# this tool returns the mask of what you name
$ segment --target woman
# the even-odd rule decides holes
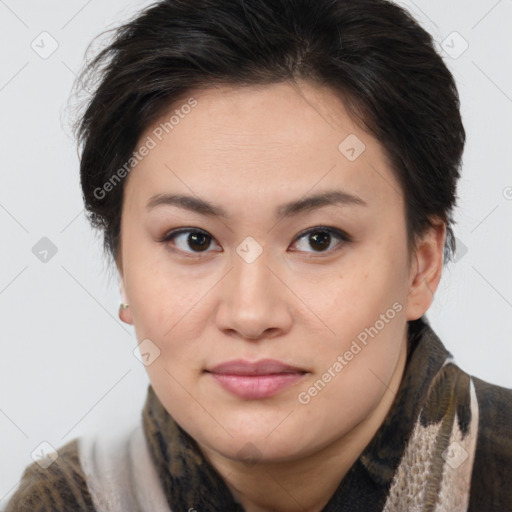
[[[80,82],[94,81],[96,89],[79,123],[82,190],[91,223],[103,231],[106,250],[119,272],[123,298],[119,313],[121,320],[134,325],[142,359],[151,381],[140,424],[118,431],[75,439],[59,449],[59,457],[44,470],[38,463],[29,466],[7,510],[338,511],[502,511],[512,509],[512,439],[512,391],[482,381],[460,370],[425,318],[442,275],[443,264],[454,251],[452,216],[465,137],[454,79],[435,50],[432,39],[403,9],[385,0],[164,0],[145,10],[117,31],[112,43],[88,66]]]

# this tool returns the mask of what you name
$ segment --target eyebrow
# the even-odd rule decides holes
[[[286,203],[276,208],[275,213],[275,218],[284,217],[290,217],[308,211],[328,206],[341,206],[354,205],[367,206],[367,203],[360,197],[341,190],[332,190],[319,193]],[[159,194],[150,198],[145,208],[150,210],[160,206],[175,206],[181,208],[203,215],[228,219],[229,215],[223,207],[193,196],[173,194]]]

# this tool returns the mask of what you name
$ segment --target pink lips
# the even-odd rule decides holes
[[[242,360],[235,360],[220,364],[208,371],[225,390],[244,399],[261,399],[270,397],[287,387],[302,379],[307,372],[300,368],[290,366],[276,360],[267,359],[256,362],[250,362]]]

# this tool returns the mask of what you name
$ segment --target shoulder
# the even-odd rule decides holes
[[[26,467],[22,475],[21,480],[16,491],[8,503],[5,512],[62,512],[71,510],[79,512],[91,512],[95,511],[80,464],[78,454],[78,437],[57,450],[58,456],[47,468],[35,462]]]
[[[471,486],[471,495],[469,512],[485,510],[492,511],[511,510],[512,504],[512,389],[506,388],[489,383],[472,376],[478,403],[479,414],[477,443],[474,462]]]
[[[512,438],[511,434],[512,418],[512,389],[503,387],[486,382],[476,377],[472,376],[478,400],[481,420],[480,426],[488,437],[495,442],[512,447]],[[512,456],[512,451],[509,451],[507,455]]]

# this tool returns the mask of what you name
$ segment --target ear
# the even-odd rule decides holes
[[[120,305],[119,312],[119,316],[120,320],[128,324],[133,325],[133,319],[130,307],[126,309],[122,309]],[[124,279],[121,273],[120,278],[120,291],[121,303],[130,304],[127,298],[125,289],[124,284]]]
[[[115,255],[115,263],[117,267],[119,274],[120,304],[129,304],[129,302],[126,293],[124,282],[124,278],[122,258],[122,254],[119,245]],[[121,305],[120,305],[118,314],[121,321],[133,325],[133,319],[130,307],[126,309],[122,309]]]
[[[432,303],[442,275],[444,259],[444,248],[446,236],[446,226],[444,222],[438,219],[435,219],[422,238],[418,243],[416,249],[412,255],[409,282],[409,289],[407,299],[406,312],[407,320],[415,320],[419,318],[428,310]]]

